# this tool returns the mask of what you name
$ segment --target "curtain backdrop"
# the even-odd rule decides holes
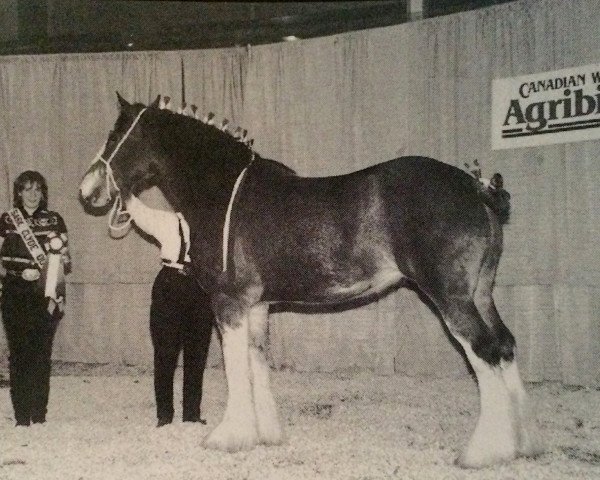
[[[158,93],[172,97],[175,109],[184,100],[248,130],[260,155],[282,161],[304,175],[329,175],[345,173],[401,155],[428,155],[457,166],[479,159],[487,176],[500,170],[513,199],[512,221],[505,229],[505,247],[494,294],[501,314],[518,339],[518,359],[527,381],[555,380],[582,385],[600,385],[600,165],[597,160],[598,141],[496,151],[490,150],[491,83],[493,79],[600,62],[600,13],[594,0],[530,0],[401,25],[296,42],[241,48],[194,51],[0,57],[0,199],[2,210],[9,206],[12,180],[25,168],[38,168],[49,180],[51,207],[62,213],[68,224],[75,265],[69,280],[69,304],[56,341],[55,358],[74,361],[151,364],[148,322],[150,287],[159,266],[157,248],[133,233],[118,241],[107,238],[106,218],[85,215],[76,195],[80,179],[117,117],[115,90],[131,101],[151,102]],[[270,320],[271,359],[273,366],[309,370],[368,368],[383,374],[459,375],[466,372],[460,352],[451,344],[439,320],[413,291],[402,290],[357,310],[326,314],[275,313]],[[156,190],[145,197],[152,205],[168,208]]]
[[[78,200],[78,186],[85,171],[106,138],[116,119],[117,111],[116,90],[130,101],[150,102],[159,91],[171,91],[175,99],[181,99],[180,55],[176,53],[117,53],[113,54],[21,56],[0,58],[2,117],[0,159],[3,167],[0,194],[3,210],[8,208],[12,192],[12,182],[19,173],[27,169],[36,169],[43,173],[49,184],[50,208],[59,211],[67,223],[73,260],[73,273],[68,276],[67,309],[55,343],[54,358],[90,362],[148,363],[152,357],[148,329],[148,314],[151,282],[159,267],[157,248],[133,233],[118,241],[108,238],[106,217],[87,216]]]

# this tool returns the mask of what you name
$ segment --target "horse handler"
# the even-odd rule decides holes
[[[9,349],[10,394],[17,426],[28,426],[32,423],[45,423],[49,397],[52,347],[56,330],[64,309],[64,274],[70,271],[70,259],[67,247],[67,229],[62,217],[56,212],[47,210],[48,197],[46,180],[38,171],[24,171],[14,182],[14,208],[0,216],[0,246],[2,287],[1,312]]]
[[[155,279],[152,290],[150,313],[150,330],[154,353],[154,384],[158,427],[172,423],[174,415],[174,376],[180,352],[183,352],[183,406],[182,421],[206,423],[201,417],[202,383],[211,339],[214,317],[209,297],[199,286],[194,278],[188,274],[189,262],[190,233],[189,227],[182,215],[167,211],[149,208],[133,195],[127,202],[127,210],[139,228],[151,235],[160,243],[162,266]]]
[[[158,427],[171,423],[174,415],[173,396],[174,375],[180,351],[183,351],[183,405],[182,422],[197,422],[206,423],[200,416],[203,376],[212,332],[213,316],[208,296],[198,285],[193,277],[187,275],[185,264],[165,262],[153,283],[150,319],[150,328],[154,353],[154,382],[158,423]]]

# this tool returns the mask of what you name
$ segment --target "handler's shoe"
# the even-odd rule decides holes
[[[37,424],[42,424],[46,422],[46,420],[45,415],[33,415],[31,419],[32,423]]]
[[[200,423],[204,425],[206,425],[206,420],[201,418],[200,415],[193,415],[191,416],[184,416],[183,418],[183,422],[189,422]]]
[[[168,418],[158,418],[157,427],[158,428],[172,423],[172,419]]]

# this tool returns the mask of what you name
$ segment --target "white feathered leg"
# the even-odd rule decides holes
[[[234,327],[224,324],[222,328],[222,344],[228,390],[227,405],[223,420],[208,436],[204,441],[205,447],[232,452],[251,449],[257,445],[258,439],[254,406],[252,400],[252,391],[248,355],[248,327],[249,321],[248,314],[246,311],[239,319],[239,323]]]
[[[259,304],[251,308],[249,319],[250,319],[250,326],[249,360],[253,384],[254,404],[256,416],[259,441],[267,445],[275,445],[283,443],[284,434],[278,417],[277,406],[270,387],[270,370],[266,358],[268,319],[268,304]]]
[[[518,418],[517,429],[517,453],[521,456],[534,457],[542,454],[545,450],[541,436],[535,422],[534,416],[530,410],[529,400],[518,371],[516,359],[511,362],[502,362],[502,374],[510,396],[513,408]]]
[[[511,399],[500,368],[491,366],[476,355],[467,341],[457,336],[457,340],[461,343],[477,377],[480,396],[480,415],[475,429],[465,449],[456,460],[457,465],[467,468],[479,468],[511,460],[517,457],[517,424],[518,420],[512,407]]]

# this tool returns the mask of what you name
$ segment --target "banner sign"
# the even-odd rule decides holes
[[[492,150],[524,147],[600,139],[600,64],[583,66],[510,78],[494,79],[492,83]]]

